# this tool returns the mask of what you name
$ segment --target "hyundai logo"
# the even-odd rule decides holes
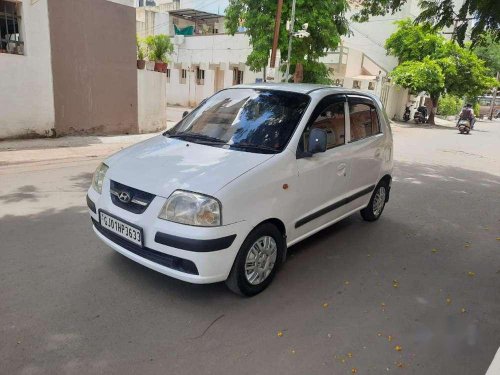
[[[131,199],[130,193],[123,191],[118,194],[118,198],[121,202],[125,203],[129,203]]]

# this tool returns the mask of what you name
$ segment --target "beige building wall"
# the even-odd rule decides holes
[[[145,70],[137,70],[138,96],[138,116],[139,132],[143,133],[160,131],[166,128],[167,124],[166,112],[167,108],[166,90],[167,84],[166,74],[157,72]]]
[[[137,75],[136,69],[135,24],[136,13],[134,8],[103,0],[48,0],[55,116],[55,127],[58,135],[65,134],[125,134],[138,132]]]

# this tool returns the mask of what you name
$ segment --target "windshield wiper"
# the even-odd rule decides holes
[[[168,134],[169,137],[172,138],[187,139],[192,140],[207,141],[211,143],[222,144],[223,144],[227,143],[223,140],[218,138],[205,135],[196,133],[182,132],[181,133],[173,134]]]
[[[276,153],[279,151],[278,150],[272,147],[267,146],[263,145],[257,145],[245,143],[238,143],[236,144],[230,144],[229,146],[232,148],[247,150],[263,151],[265,152]]]

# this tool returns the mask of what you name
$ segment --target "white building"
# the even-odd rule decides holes
[[[135,40],[135,11],[131,0],[94,0],[90,1],[72,0],[0,0],[0,138],[19,137],[52,136],[64,134],[87,134],[134,133],[157,130],[166,126],[166,78],[164,73],[137,71]],[[150,99],[146,102],[138,98],[138,92],[146,92]]]

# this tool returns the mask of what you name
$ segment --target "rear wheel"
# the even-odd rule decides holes
[[[278,230],[276,226],[270,223],[265,223],[255,228],[247,237],[241,247],[238,253],[229,276],[225,284],[235,293],[246,296],[252,296],[261,292],[269,285],[274,277],[278,267],[282,262],[285,251],[286,243],[282,233]]]
[[[362,218],[367,221],[374,221],[378,219],[381,215],[385,207],[386,200],[388,193],[388,186],[386,182],[380,182],[375,189],[372,194],[372,196],[367,207],[360,211]]]

